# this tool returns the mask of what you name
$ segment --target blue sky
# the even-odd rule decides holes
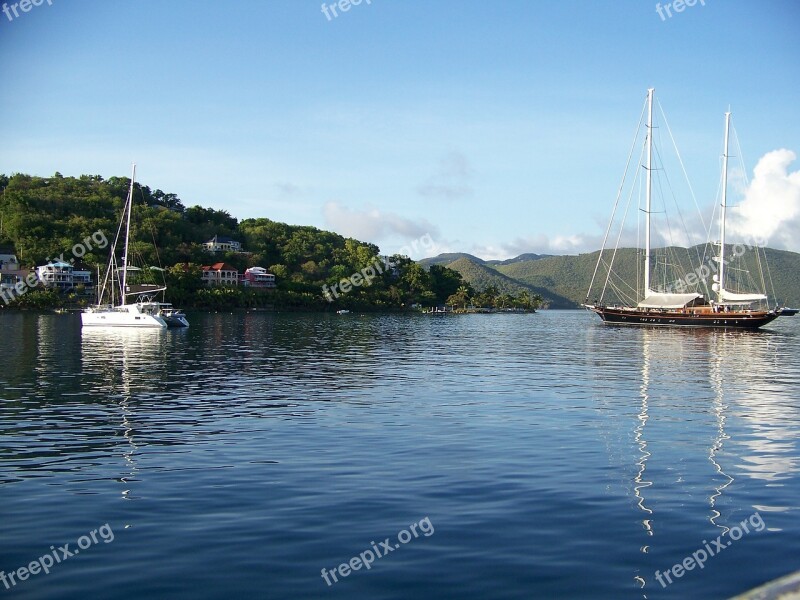
[[[701,206],[712,206],[716,194],[724,111],[731,105],[749,177],[763,158],[765,174],[758,187],[773,205],[755,226],[771,229],[772,244],[800,251],[800,168],[792,156],[800,151],[800,4],[793,0],[705,0],[663,19],[649,0],[573,1],[366,0],[328,20],[319,0],[231,1],[177,0],[46,0],[11,19],[0,11],[0,104],[3,114],[0,173],[126,176],[135,160],[140,182],[178,195],[187,206],[197,204],[226,210],[238,218],[259,217],[329,229],[375,243],[390,253],[428,232],[440,250],[471,252],[485,258],[507,258],[523,252],[571,253],[596,249],[609,216],[647,88],[653,86],[665,110]],[[758,191],[740,189],[740,201],[758,208]]]

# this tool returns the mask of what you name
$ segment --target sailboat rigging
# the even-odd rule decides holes
[[[81,314],[82,327],[129,327],[148,328],[189,327],[188,321],[183,313],[168,303],[155,301],[155,295],[166,290],[166,286],[148,285],[128,285],[128,273],[141,270],[129,265],[129,243],[136,167],[134,163],[128,194],[119,227],[114,242],[111,246],[109,261],[97,305],[85,309]],[[117,267],[116,250],[124,228],[123,256],[121,266]],[[107,295],[111,302],[103,305],[103,300]],[[134,298],[134,302],[127,303],[128,296]],[[119,304],[115,304],[118,292]]]
[[[709,299],[697,290],[687,291],[682,284],[677,292],[664,282],[658,282],[652,278],[653,265],[651,228],[653,183],[653,135],[654,131],[653,112],[654,89],[650,88],[647,95],[646,146],[644,228],[644,246],[643,285],[641,290],[629,285],[630,289],[637,289],[636,302],[614,302],[606,305],[604,298],[612,273],[613,263],[618,251],[615,247],[610,263],[604,263],[605,244],[599,255],[584,306],[599,316],[606,323],[615,324],[684,327],[704,327],[757,329],[781,315],[781,309],[769,309],[766,294],[734,292],[726,289],[726,246],[727,190],[730,126],[731,112],[725,113],[725,130],[721,188],[722,192],[718,252],[713,259],[717,264],[705,274],[714,272],[712,289],[717,298]],[[588,303],[602,264],[607,268],[605,281],[599,299]],[[699,284],[705,285],[705,281],[700,279]],[[606,240],[611,229],[610,223]]]

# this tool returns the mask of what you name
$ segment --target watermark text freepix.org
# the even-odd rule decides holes
[[[429,537],[434,534],[434,528],[428,516],[416,523],[411,524],[408,529],[401,530],[397,535],[397,543],[392,544],[391,537],[377,544],[372,540],[370,549],[365,550],[358,555],[353,557],[347,562],[341,564],[337,567],[329,570],[324,567],[321,571],[321,576],[329,587],[338,582],[338,577],[344,578],[363,567],[369,570],[376,558],[382,558],[416,538],[422,533],[424,537]]]
[[[392,269],[396,266],[392,260],[387,258],[384,262],[378,257],[376,257],[371,264],[339,282],[334,284],[330,287],[326,284],[322,286],[322,291],[323,295],[328,302],[333,302],[335,298],[338,299],[340,295],[350,292],[354,288],[363,285],[368,287],[372,284],[372,280],[386,270]]]
[[[349,11],[353,6],[357,6],[361,4],[362,0],[336,0],[338,1],[328,4],[322,3],[321,10],[326,17],[328,21],[339,16],[339,12],[343,13]],[[371,6],[372,0],[363,0],[366,4]]]
[[[376,256],[368,266],[330,286],[326,284],[322,286],[322,294],[328,302],[332,302],[342,294],[346,294],[353,289],[363,285],[369,287],[374,279],[385,272],[394,268],[396,264],[389,256],[384,260]],[[407,245],[402,247],[396,255],[407,256],[421,250],[429,254],[434,254],[438,246],[427,232],[426,234]]]
[[[86,253],[95,249],[104,249],[108,244],[108,240],[103,231],[98,230],[83,240],[72,247],[72,256],[69,260],[70,263],[74,263],[76,259],[82,258]],[[15,300],[15,292],[17,297],[21,296],[29,290],[36,287],[39,281],[37,274],[31,271],[25,279],[17,282],[12,289],[5,291],[0,289],[0,297],[7,305]],[[61,255],[54,259],[58,262],[64,263],[64,255],[63,251]],[[46,260],[51,261],[50,256]]]
[[[703,540],[704,547],[697,550],[680,562],[674,565],[663,573],[656,569],[655,577],[664,589],[669,584],[673,583],[672,576],[679,579],[687,572],[698,566],[703,569],[707,560],[732,545],[733,541],[737,541],[746,533],[751,533],[748,524],[752,526],[754,531],[759,532],[765,530],[765,522],[757,511],[751,516],[710,542]],[[727,542],[723,541],[723,535],[730,538]]]
[[[683,12],[686,8],[695,6],[698,2],[703,6],[705,6],[705,0],[673,0],[672,2],[668,2],[663,5],[660,2],[656,4],[656,11],[663,22],[664,21],[672,16],[672,11],[679,13]]]
[[[70,550],[71,543],[67,543],[60,547],[50,546],[51,551],[32,561],[27,565],[10,572],[0,571],[0,578],[7,591],[18,584],[18,582],[25,581],[32,575],[37,575],[43,572],[48,575],[52,567],[65,561],[70,558],[79,554],[81,550],[86,550],[94,544],[99,544],[98,533],[100,538],[106,544],[114,541],[114,534],[110,525],[106,523],[97,529],[92,530],[89,534],[81,536],[76,542],[78,547]]]
[[[29,12],[33,7],[37,7],[47,2],[48,6],[52,6],[53,0],[20,0],[19,2],[11,4],[3,3],[2,7],[2,11],[8,19],[10,21],[12,21],[20,16],[20,12],[25,13]]]
[[[685,277],[674,281],[666,287],[666,292],[672,292],[683,293],[697,285],[703,281],[710,275],[719,273],[720,268],[716,257],[712,256],[706,262],[692,272],[688,273]],[[766,247],[766,240],[758,239],[747,240],[747,243],[738,243],[733,245],[731,254],[726,254],[724,262],[726,267],[731,260],[736,259],[742,256],[749,250],[756,251],[760,248]]]

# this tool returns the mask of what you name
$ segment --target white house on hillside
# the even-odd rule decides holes
[[[204,243],[203,245],[209,252],[242,252],[242,247],[241,243],[228,237],[219,236],[215,235],[212,239]]]
[[[74,287],[73,278],[73,266],[69,263],[57,261],[58,262],[51,262],[45,265],[36,267],[36,272],[39,279],[45,287],[63,290],[69,290]]]
[[[16,256],[10,253],[0,253],[0,272],[5,271],[14,271],[19,270],[19,263]]]

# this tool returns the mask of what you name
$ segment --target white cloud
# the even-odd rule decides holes
[[[552,237],[544,234],[540,234],[534,237],[518,238],[511,243],[504,246],[507,250],[517,255],[527,252],[531,252],[539,254],[576,254],[584,252],[591,252],[599,249],[602,242],[602,236],[581,234],[567,235],[556,235]]]
[[[326,202],[323,208],[323,213],[326,225],[339,234],[365,241],[376,242],[387,238],[398,237],[405,239],[420,238],[426,234],[436,237],[438,230],[435,226],[424,219],[412,220],[391,212],[387,212],[371,206],[363,210],[351,209],[337,202]]]
[[[448,200],[453,200],[473,195],[471,180],[474,171],[465,155],[455,151],[449,153],[440,159],[438,168],[435,174],[417,187],[417,192],[424,197],[436,197]]]
[[[450,252],[465,252],[484,260],[505,260],[512,257],[506,249],[502,246],[484,245],[473,245],[472,247],[466,250],[462,249],[454,249]]]
[[[770,247],[795,251],[800,251],[800,170],[791,171],[790,167],[797,157],[795,153],[785,148],[766,153],[755,166],[753,178],[747,186],[737,184],[736,172],[732,171],[731,188],[742,194],[744,201],[729,209],[727,222],[728,240],[732,242],[741,241],[765,242]],[[515,239],[511,243],[475,248],[477,256],[496,258],[510,258],[528,252],[540,254],[573,254],[598,250],[602,244],[602,235],[596,234],[591,235],[583,234],[549,236],[544,233]],[[674,222],[671,228],[660,222],[652,224],[653,246],[677,245],[686,247],[702,243],[707,239],[699,221],[687,223],[688,230],[678,229]],[[636,247],[642,244],[635,230],[629,227],[623,230],[618,247]],[[606,247],[614,248],[618,231],[615,227],[610,236]],[[712,239],[717,239],[715,224],[711,235]]]
[[[662,222],[652,225],[651,234],[652,236],[651,247],[673,246],[684,247],[690,247],[696,245],[705,243],[707,240],[707,233],[703,230],[699,219],[686,224],[686,229],[674,227],[669,227]],[[631,230],[623,234],[623,239],[629,240],[626,246],[644,246],[644,240],[636,242],[636,233]]]
[[[744,193],[744,200],[729,211],[728,228],[732,235],[746,239],[764,239],[769,247],[798,251],[800,247],[800,171],[790,171],[789,167],[796,159],[796,153],[786,149],[780,149],[765,154],[759,161],[754,170],[754,176]]]

